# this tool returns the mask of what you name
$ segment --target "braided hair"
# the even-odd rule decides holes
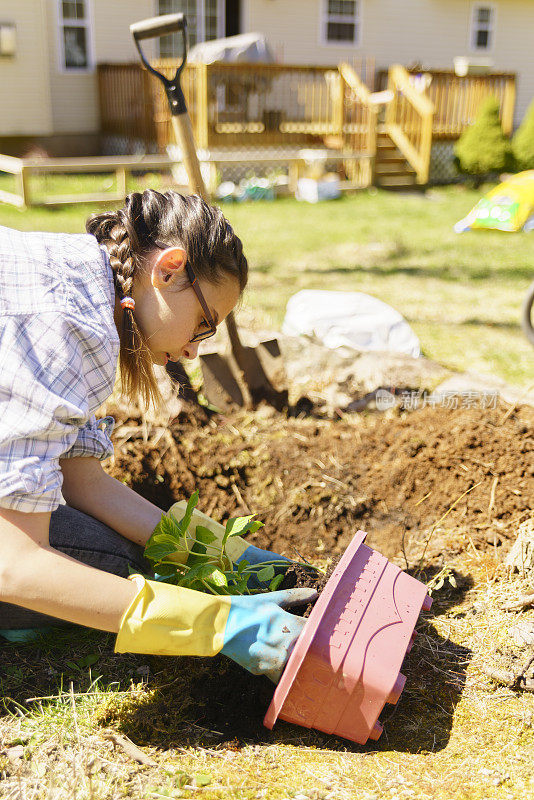
[[[146,190],[142,193],[132,193],[126,197],[125,206],[119,210],[93,215],[86,221],[86,230],[105,246],[109,256],[118,300],[131,297],[135,280],[146,263],[147,258],[156,248],[155,242],[161,242],[170,247],[179,246],[185,250],[188,260],[198,277],[217,285],[230,275],[238,282],[241,292],[246,287],[248,267],[241,242],[220,210],[208,204],[196,195],[184,196],[172,191],[161,193],[154,190]],[[119,331],[120,345],[120,370],[122,389],[134,402],[140,397],[147,406],[152,400],[157,405],[161,400],[148,343],[136,323],[135,310],[126,303],[122,310],[122,325]]]

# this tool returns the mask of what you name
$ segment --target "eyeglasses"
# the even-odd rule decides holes
[[[190,264],[186,261],[185,268],[186,273],[192,288],[196,295],[204,315],[204,323],[207,327],[207,329],[194,335],[189,341],[192,343],[202,341],[211,337],[216,333],[216,326],[204,296],[198,284],[197,278]],[[158,242],[154,242],[158,248],[164,250],[168,249],[168,246]]]

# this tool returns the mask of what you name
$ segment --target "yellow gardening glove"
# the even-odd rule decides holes
[[[190,548],[195,537],[196,527],[200,525],[210,530],[217,538],[217,542],[220,544],[224,535],[225,527],[208,516],[195,508],[193,511],[191,521],[186,533],[188,546]],[[236,536],[231,536],[226,543],[226,553],[234,564],[250,545],[242,537]],[[184,515],[187,507],[187,501],[183,500],[172,505],[169,511],[173,513],[177,519],[181,519]],[[184,549],[170,555],[165,559],[181,564],[185,564],[187,559],[188,553],[184,542]]]
[[[221,652],[254,674],[266,674],[273,682],[278,680],[291,651],[307,621],[284,610],[313,601],[318,594],[312,589],[292,589],[246,596],[215,596],[180,587],[148,580],[137,574],[129,577],[137,584],[138,592],[121,619],[114,651],[178,656],[182,655],[211,656]]]
[[[224,634],[231,604],[230,597],[212,595],[147,579],[136,573],[128,578],[135,582],[139,591],[122,618],[115,644],[115,652],[128,652],[161,655],[186,655],[213,656],[223,648]]]

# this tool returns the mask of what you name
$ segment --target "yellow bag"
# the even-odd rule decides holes
[[[493,189],[477,203],[465,218],[456,223],[454,230],[458,233],[470,230],[483,229],[498,230],[508,232],[516,232],[522,230],[530,230],[534,228],[534,170],[529,170],[517,174],[503,182]]]

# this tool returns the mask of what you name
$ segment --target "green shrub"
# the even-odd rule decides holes
[[[474,185],[479,185],[486,175],[510,168],[511,156],[511,149],[509,141],[503,134],[499,115],[499,103],[494,97],[490,97],[481,106],[474,124],[465,130],[459,139],[455,147],[456,161],[458,167],[461,172],[470,176]]]
[[[512,142],[512,150],[515,161],[515,166],[518,171],[534,169],[534,101],[529,107],[521,124],[514,136]]]

